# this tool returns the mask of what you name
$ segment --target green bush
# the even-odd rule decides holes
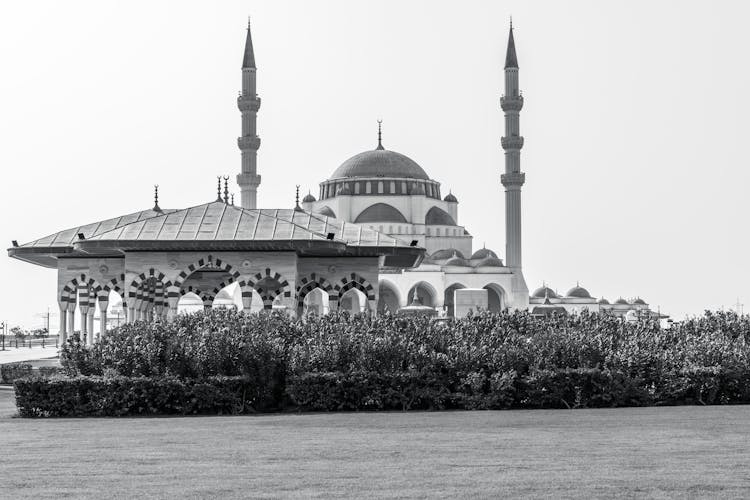
[[[0,383],[8,384],[12,383],[16,379],[32,376],[33,372],[33,368],[32,365],[25,363],[9,363],[0,365]]]
[[[256,411],[296,408],[312,410],[427,409],[581,408],[678,404],[750,403],[750,318],[729,312],[709,312],[662,329],[657,321],[645,319],[630,323],[603,312],[536,318],[526,312],[482,313],[456,320],[434,321],[424,317],[372,316],[337,313],[297,321],[281,313],[251,315],[221,309],[203,313],[179,316],[174,322],[133,323],[114,329],[94,346],[86,346],[73,334],[61,351],[62,372],[82,384],[73,401],[80,405],[82,414],[96,414],[95,401],[108,395],[99,393],[102,383],[90,380],[162,380],[156,388],[147,382],[128,382],[128,400],[119,398],[107,408],[129,401],[126,414],[140,411],[174,413],[226,411],[233,399],[201,383],[220,377],[240,377],[253,382],[243,385],[244,399]],[[180,384],[189,384],[197,402],[188,408],[168,391],[185,391]]]
[[[169,414],[237,414],[255,411],[252,382],[247,377],[209,377],[199,381],[166,377],[100,377],[79,376],[44,379],[27,378],[14,381],[16,404],[20,415],[24,417],[118,416]]]

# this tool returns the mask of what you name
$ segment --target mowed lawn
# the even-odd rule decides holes
[[[236,417],[81,419],[13,419],[12,391],[0,389],[0,498],[122,498],[373,497],[425,498],[522,496],[527,497],[750,497],[750,406],[688,407],[539,411],[289,414]]]

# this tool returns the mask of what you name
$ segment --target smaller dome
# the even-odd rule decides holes
[[[310,193],[309,193],[303,198],[302,202],[304,203],[308,203],[315,202],[316,200],[316,198]]]
[[[544,286],[539,288],[532,293],[532,298],[558,298],[558,295],[549,287]]]
[[[632,302],[632,304],[637,305],[647,305],[645,301],[639,297]]]
[[[484,259],[489,257],[493,258],[498,259],[498,255],[492,250],[485,248],[483,248],[478,250],[472,254],[471,259],[474,260]]]
[[[458,201],[456,197],[451,193],[449,191],[449,194],[444,197],[444,201],[449,202],[457,203]]]
[[[502,260],[494,257],[488,257],[478,260],[474,265],[474,267],[504,267]]]
[[[470,263],[465,259],[460,257],[457,254],[449,259],[444,263],[444,265],[449,266],[453,266],[470,267]]]
[[[465,258],[463,254],[459,251],[452,248],[442,249],[435,252],[429,256],[429,259],[433,261],[449,259],[455,256],[462,258]]]
[[[603,305],[609,305],[610,303],[606,298],[602,297],[602,298],[598,300],[598,304]]]
[[[619,305],[629,305],[628,301],[621,297],[614,302],[614,304]]]
[[[592,298],[590,294],[586,289],[582,287],[577,284],[576,286],[572,288],[567,292],[566,297],[577,298]]]

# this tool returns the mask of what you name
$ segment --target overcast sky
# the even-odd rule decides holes
[[[247,15],[251,15],[262,106],[259,115],[259,206],[269,208],[292,207],[295,183],[312,190],[350,156],[376,146],[376,120],[382,118],[384,147],[409,155],[459,200],[459,220],[474,236],[475,249],[485,244],[504,257],[502,114],[499,104],[509,16],[513,15],[524,103],[520,130],[526,139],[521,162],[527,180],[522,192],[524,273],[532,291],[544,281],[563,293],[578,281],[599,298],[640,297],[678,318],[710,308],[731,308],[738,298],[750,307],[749,169],[750,93],[748,6],[747,2],[616,2],[384,1],[183,2],[3,2],[0,6],[0,166],[1,241],[9,247],[13,238],[22,243],[60,230],[152,207],[153,183],[160,184],[162,208],[181,208],[213,200],[216,175],[239,173],[240,116],[236,104]],[[56,308],[56,272],[5,257],[0,258],[0,320],[34,326],[36,313]]]

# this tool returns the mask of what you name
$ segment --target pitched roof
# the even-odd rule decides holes
[[[420,260],[425,250],[368,227],[319,214],[291,209],[268,209],[252,210],[216,201],[189,208],[156,212],[150,210],[62,231],[9,250],[9,256],[54,268],[55,254],[119,255],[128,250],[168,250],[209,248],[216,250],[265,250],[294,251],[307,255],[388,255],[386,265],[410,267]],[[78,233],[83,233],[84,239],[78,238]]]

